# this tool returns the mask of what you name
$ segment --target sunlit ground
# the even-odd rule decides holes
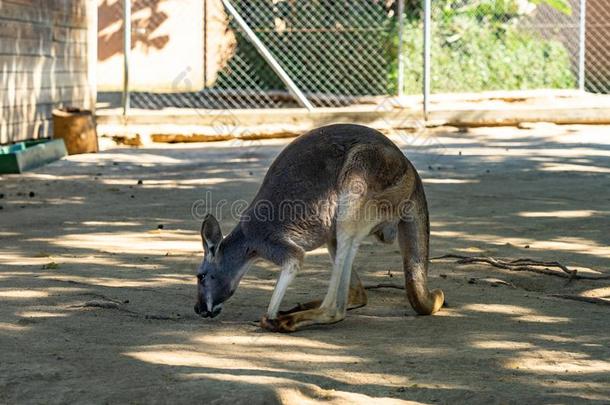
[[[339,403],[607,403],[610,396],[610,280],[567,280],[558,276],[502,270],[485,265],[460,265],[448,260],[431,263],[430,285],[444,290],[449,306],[433,317],[416,317],[400,289],[369,289],[369,306],[351,311],[343,322],[287,335],[265,333],[256,325],[267,305],[278,271],[273,265],[261,264],[248,274],[219,317],[210,320],[197,317],[192,310],[195,294],[194,274],[202,255],[198,231],[201,200],[217,207],[225,234],[237,221],[231,214],[232,203],[251,200],[272,160],[289,140],[154,146],[138,149],[112,147],[100,154],[74,156],[22,176],[3,176],[0,180],[0,348],[0,403],[147,403],[151,402],[286,403],[328,402]],[[589,276],[610,276],[610,127],[538,125],[528,128],[435,129],[424,135],[393,135],[423,176],[430,207],[432,255],[459,254],[558,261]],[[398,248],[365,241],[354,266],[366,284],[403,284]],[[323,296],[329,277],[329,259],[324,247],[309,253],[304,270],[287,294],[285,308]],[[595,304],[557,296],[596,298]]]

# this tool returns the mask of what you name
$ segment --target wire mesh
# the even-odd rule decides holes
[[[385,2],[367,0],[343,1],[326,0],[295,2],[264,0],[245,1],[233,0],[232,4],[260,40],[314,106],[341,106],[361,102],[365,97],[392,94],[396,91],[396,28],[395,1]],[[206,52],[215,40],[215,34],[233,38],[227,58],[219,63],[222,68],[206,80],[206,86],[198,91],[176,92],[131,91],[131,105],[135,108],[159,109],[169,107],[207,109],[294,107],[298,105],[278,76],[261,56],[226,10],[223,15],[225,32],[211,30],[207,35]],[[153,2],[155,0],[143,0],[139,3]],[[220,4],[219,0],[204,2]]]
[[[395,91],[395,81],[392,77],[392,69],[396,55],[393,39],[396,35],[396,20],[392,3],[388,6],[382,2],[366,0],[337,2],[333,0],[290,2],[278,2],[260,0],[234,2],[239,13],[309,100],[316,106],[334,106],[356,103],[359,97],[390,94]],[[266,89],[280,94],[286,90],[278,77],[265,63],[259,63],[258,68]],[[259,57],[238,29],[236,54],[253,61],[261,61]]]

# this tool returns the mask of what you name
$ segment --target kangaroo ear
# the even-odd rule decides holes
[[[215,217],[208,213],[204,219],[202,224],[201,231],[201,235],[203,243],[204,249],[206,253],[210,252],[214,252],[214,248],[219,244],[222,239],[222,232],[219,224]]]

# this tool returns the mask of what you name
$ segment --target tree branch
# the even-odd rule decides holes
[[[576,279],[599,280],[610,280],[610,275],[595,276],[589,275],[577,274],[577,270],[571,270],[567,267],[559,262],[555,261],[540,261],[528,258],[522,258],[511,260],[500,259],[488,256],[473,257],[454,254],[448,254],[432,258],[429,260],[454,259],[458,259],[455,263],[460,264],[485,263],[498,268],[513,271],[525,271],[565,278],[571,280]],[[550,269],[557,268],[563,271],[561,273]]]

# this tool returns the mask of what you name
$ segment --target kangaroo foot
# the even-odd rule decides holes
[[[260,326],[264,329],[274,332],[285,333],[291,333],[301,329],[307,326],[323,324],[332,324],[340,321],[345,318],[345,314],[340,315],[332,313],[322,308],[316,308],[314,309],[306,310],[278,316],[277,318],[273,319],[268,318],[266,315],[261,319]]]
[[[307,310],[314,309],[319,307],[322,301],[320,300],[314,300],[303,304],[299,303],[297,305],[290,309],[285,311],[280,311],[277,313],[281,316],[282,315],[287,315],[293,313]]]
[[[348,301],[347,310],[351,310],[363,307],[367,304],[367,298],[366,291],[360,283],[354,288],[350,288]],[[295,306],[285,311],[279,311],[278,314],[281,315],[286,315],[291,314],[297,312],[304,311],[312,309],[319,308],[322,301],[320,300],[314,300],[303,304],[299,303]]]

